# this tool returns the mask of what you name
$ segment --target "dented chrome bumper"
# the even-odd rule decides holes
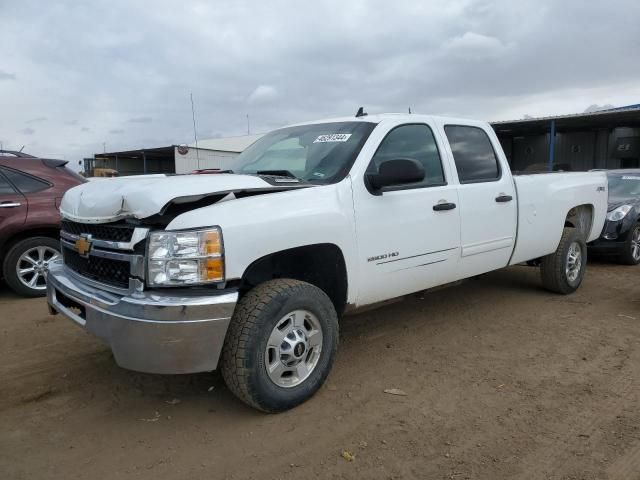
[[[123,296],[99,289],[85,282],[61,263],[50,265],[47,280],[47,294],[50,314],[60,313],[99,338],[111,347],[115,360],[121,367],[142,372],[168,374],[191,373],[214,370],[217,366],[228,326],[238,298],[237,291],[212,292],[208,296],[185,289],[172,289],[138,292]]]

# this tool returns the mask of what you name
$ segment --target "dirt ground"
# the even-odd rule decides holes
[[[312,400],[292,411],[277,415],[260,414],[234,399],[217,373],[167,377],[134,373],[116,367],[108,349],[63,318],[47,315],[44,299],[20,300],[1,287],[0,299],[0,479],[110,479],[114,478],[227,479],[315,478],[428,479],[640,479],[640,268],[591,263],[584,285],[574,296],[551,295],[541,289],[536,268],[514,267],[444,290],[416,295],[404,301],[342,320],[338,360],[327,383]],[[406,397],[383,393],[390,387],[404,390]],[[355,457],[350,462],[343,457],[344,450]]]

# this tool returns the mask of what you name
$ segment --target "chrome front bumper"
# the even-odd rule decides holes
[[[142,372],[169,374],[191,373],[215,370],[217,366],[228,326],[238,299],[238,293],[229,291],[204,296],[185,289],[173,289],[138,292],[123,296],[99,289],[84,282],[60,262],[50,265],[47,280],[47,295],[50,313],[60,313],[99,338],[109,345],[116,361],[121,367]]]

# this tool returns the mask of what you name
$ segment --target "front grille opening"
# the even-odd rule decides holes
[[[130,262],[94,256],[87,258],[81,257],[78,253],[68,248],[63,248],[63,256],[65,265],[79,274],[96,281],[119,288],[127,289],[129,285],[130,269]]]
[[[68,297],[56,289],[56,298],[57,302],[67,308],[73,313],[77,315],[82,319],[86,320],[86,310],[83,305]]]
[[[132,238],[135,227],[126,223],[116,224],[112,223],[108,224],[87,224],[75,222],[68,220],[62,220],[61,229],[66,232],[74,235],[89,234],[95,239],[120,242],[129,242]]]

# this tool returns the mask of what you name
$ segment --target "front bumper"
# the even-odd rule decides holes
[[[592,253],[602,255],[620,255],[624,250],[626,241],[632,224],[625,219],[624,220],[616,221],[611,221],[607,220],[604,225],[601,235],[598,239],[588,244],[589,249]]]
[[[217,366],[228,326],[238,299],[237,291],[205,295],[185,289],[171,289],[137,292],[123,296],[99,289],[85,283],[60,262],[50,265],[47,280],[47,295],[50,313],[60,313],[104,341],[112,350],[115,360],[121,367],[141,372],[169,374],[191,373],[215,370]]]

